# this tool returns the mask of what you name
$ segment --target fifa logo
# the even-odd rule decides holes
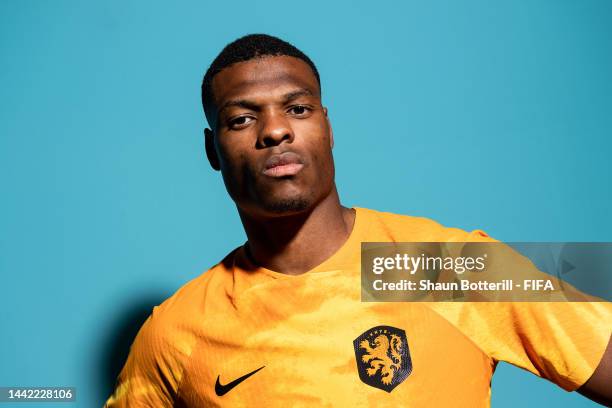
[[[353,342],[360,379],[368,385],[390,392],[410,375],[412,366],[406,335],[404,330],[389,326],[376,326],[359,335]]]

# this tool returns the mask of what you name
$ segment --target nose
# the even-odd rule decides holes
[[[289,122],[283,113],[269,113],[261,116],[261,127],[257,143],[259,148],[269,147],[278,145],[285,141],[289,143],[293,142],[294,136],[293,131]]]

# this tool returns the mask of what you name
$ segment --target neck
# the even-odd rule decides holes
[[[272,217],[263,219],[252,217],[238,209],[248,240],[246,248],[253,261],[258,265],[279,272],[291,275],[297,275],[312,269],[333,255],[344,243],[348,239],[353,227],[355,217],[354,210],[343,207],[340,203],[335,187],[330,195],[306,212],[287,216]]]

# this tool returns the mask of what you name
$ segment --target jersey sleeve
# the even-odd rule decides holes
[[[142,407],[171,407],[176,397],[182,373],[180,354],[173,343],[170,332],[163,322],[156,307],[139,331],[131,347],[127,361],[118,378],[115,390],[105,404],[105,408]]]
[[[575,390],[584,384],[591,376],[599,364],[612,334],[612,303],[603,301],[567,302],[545,302],[472,302],[435,305],[446,317],[477,344],[483,352],[495,361],[504,361],[524,369],[550,381],[569,391]],[[459,238],[467,242],[498,242],[479,229]]]
[[[577,389],[587,381],[597,367],[609,342],[612,329],[612,307],[610,303],[602,302],[516,302],[502,305],[486,304],[490,308],[487,319],[492,334],[484,346],[495,360],[508,362],[549,380],[569,391]]]

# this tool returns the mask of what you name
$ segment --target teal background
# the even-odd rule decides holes
[[[203,71],[226,43],[245,33],[266,32],[293,42],[313,58],[322,75],[324,104],[328,106],[336,139],[337,182],[344,204],[428,217],[464,229],[482,228],[498,239],[509,241],[611,241],[612,161],[612,1],[600,0],[342,2],[338,1],[280,2],[33,1],[3,0],[0,4],[0,386],[77,386],[78,407],[101,406],[134,328],[156,304],[246,240],[232,202],[227,197],[219,175],[210,169],[204,155],[202,130],[205,124],[198,96]],[[589,406],[595,404],[503,363],[492,381],[492,407]]]

